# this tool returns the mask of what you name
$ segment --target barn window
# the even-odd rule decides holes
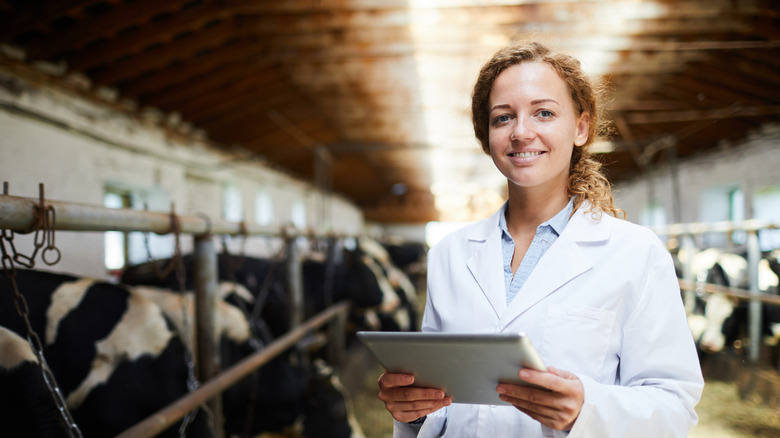
[[[239,187],[233,183],[228,183],[223,186],[223,192],[222,215],[225,220],[233,222],[241,222],[244,218],[242,195]]]
[[[257,192],[255,198],[255,222],[260,225],[269,225],[273,223],[274,219],[273,202],[270,193],[264,189]]]
[[[129,245],[128,234],[120,231],[110,231],[105,233],[104,248],[104,263],[106,268],[110,271],[123,269],[128,259],[128,251]],[[105,207],[118,209],[129,208],[131,205],[131,197],[129,192],[118,189],[110,188],[106,188],[104,195],[104,199],[103,203]]]
[[[755,219],[764,220],[776,223],[780,218],[780,186],[772,186],[756,191],[753,196],[753,216]],[[769,251],[780,247],[780,230],[761,230],[759,233],[759,244],[762,251]]]
[[[291,215],[291,219],[294,226],[299,229],[302,230],[306,228],[306,209],[304,201],[298,198],[292,205]]]
[[[705,222],[738,221],[745,220],[745,208],[744,193],[736,184],[729,184],[727,185],[712,187],[702,192],[700,204],[700,221]],[[739,244],[743,244],[745,240],[744,233],[735,233],[731,236],[728,236],[722,233],[710,233],[702,235],[702,245],[705,247],[711,247],[726,248],[730,243]]]
[[[745,199],[744,192],[738,188],[729,192],[729,220],[736,222],[740,222],[745,220]],[[746,231],[736,231],[731,234],[732,243],[739,245],[746,243],[747,240]]]

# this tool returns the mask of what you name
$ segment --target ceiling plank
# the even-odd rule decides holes
[[[95,70],[90,75],[97,84],[111,84],[139,76],[144,73],[154,71],[165,67],[176,61],[186,59],[208,49],[213,50],[217,49],[228,41],[246,36],[240,28],[236,28],[232,21],[225,21],[183,38],[173,41],[169,44],[146,51]]]
[[[624,116],[627,122],[631,124],[646,124],[669,123],[685,122],[710,119],[721,119],[733,117],[756,117],[780,115],[780,105],[766,105],[768,106],[748,107],[739,107],[735,110],[730,108],[723,108],[708,110],[665,111],[661,112],[628,113]]]
[[[58,38],[41,40],[38,44],[31,44],[28,50],[32,59],[44,59],[55,58],[67,51],[82,48],[92,41],[115,35],[123,29],[138,25],[144,25],[155,16],[168,12],[176,12],[189,0],[170,0],[166,1],[152,0],[139,0],[135,2],[125,3],[100,16],[92,18],[86,18],[77,25],[72,27],[68,30],[58,33]]]
[[[277,70],[269,66],[260,64],[261,65],[232,66],[228,69],[215,71],[198,80],[182,82],[175,87],[153,96],[149,96],[143,100],[149,104],[165,108],[170,108],[178,106],[184,108],[210,107],[235,94],[240,94],[247,98],[256,98],[252,91],[257,91],[271,84],[278,85],[281,76]]]
[[[131,79],[118,85],[128,96],[139,96],[141,100],[148,96],[152,97],[156,94],[164,93],[169,89],[181,84],[210,74],[221,69],[250,67],[254,65],[271,65],[272,61],[263,58],[264,49],[258,45],[255,38],[246,38],[228,42],[219,49],[200,54],[166,66],[146,76]]]
[[[96,66],[109,63],[128,53],[138,53],[150,46],[171,41],[178,35],[186,32],[199,30],[207,23],[218,20],[226,20],[230,14],[218,4],[212,3],[205,3],[194,7],[175,12],[162,19],[149,23],[130,32],[119,34],[90,46],[88,50],[84,50],[68,57],[68,64],[75,70],[86,70]]]
[[[40,2],[31,1],[21,4],[15,3],[12,13],[5,14],[0,20],[0,40],[9,40],[20,34],[28,31],[47,27],[50,23],[68,15],[71,11],[80,10],[103,0],[61,0],[53,2],[44,2],[43,6]]]

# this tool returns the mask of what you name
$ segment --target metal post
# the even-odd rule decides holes
[[[289,237],[287,241],[286,278],[288,296],[288,313],[290,317],[290,331],[296,328],[304,321],[304,300],[303,289],[302,268],[298,249],[296,243],[297,237]]]
[[[683,279],[692,282],[696,282],[698,280],[694,277],[697,273],[692,272],[692,264],[693,258],[696,248],[692,234],[682,234],[679,236],[680,240],[680,251],[679,253],[685,256],[679,259],[682,266],[682,273]],[[686,314],[690,314],[694,312],[696,301],[696,291],[692,289],[683,291],[683,297]]]
[[[343,361],[346,341],[345,337],[346,333],[347,316],[347,312],[342,312],[328,325],[328,360],[332,367],[337,370],[340,370]]]
[[[750,347],[748,356],[751,363],[759,363],[762,338],[762,332],[761,328],[762,322],[761,307],[763,303],[757,298],[760,293],[758,281],[758,267],[761,257],[757,230],[748,231],[747,244],[747,254],[749,274],[749,282],[750,294],[754,297],[750,300],[748,311],[749,331]]]
[[[208,381],[220,372],[220,363],[219,350],[215,344],[216,320],[216,312],[218,296],[217,275],[217,259],[214,242],[210,234],[195,235],[193,262],[195,298],[196,346],[199,382]],[[223,437],[223,424],[221,404],[221,397],[215,397],[207,403],[214,414],[215,432],[217,437]]]

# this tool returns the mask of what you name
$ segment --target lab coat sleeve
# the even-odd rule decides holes
[[[599,383],[591,377],[578,375],[584,386],[584,404],[568,438],[586,437],[685,437],[698,420],[694,407],[700,398],[704,383],[694,343],[687,326],[677,279],[674,273],[671,257],[662,257],[659,261],[647,271],[644,289],[637,305],[623,326],[619,373],[620,382],[615,385]],[[567,436],[556,432],[556,436]]]

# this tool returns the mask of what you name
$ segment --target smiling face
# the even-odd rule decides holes
[[[490,154],[499,171],[509,180],[510,190],[541,190],[545,192],[566,195],[570,163],[573,147],[584,145],[588,138],[589,117],[587,113],[578,114],[565,83],[550,66],[542,62],[524,62],[507,68],[497,76],[492,86],[490,97],[489,138]]]

